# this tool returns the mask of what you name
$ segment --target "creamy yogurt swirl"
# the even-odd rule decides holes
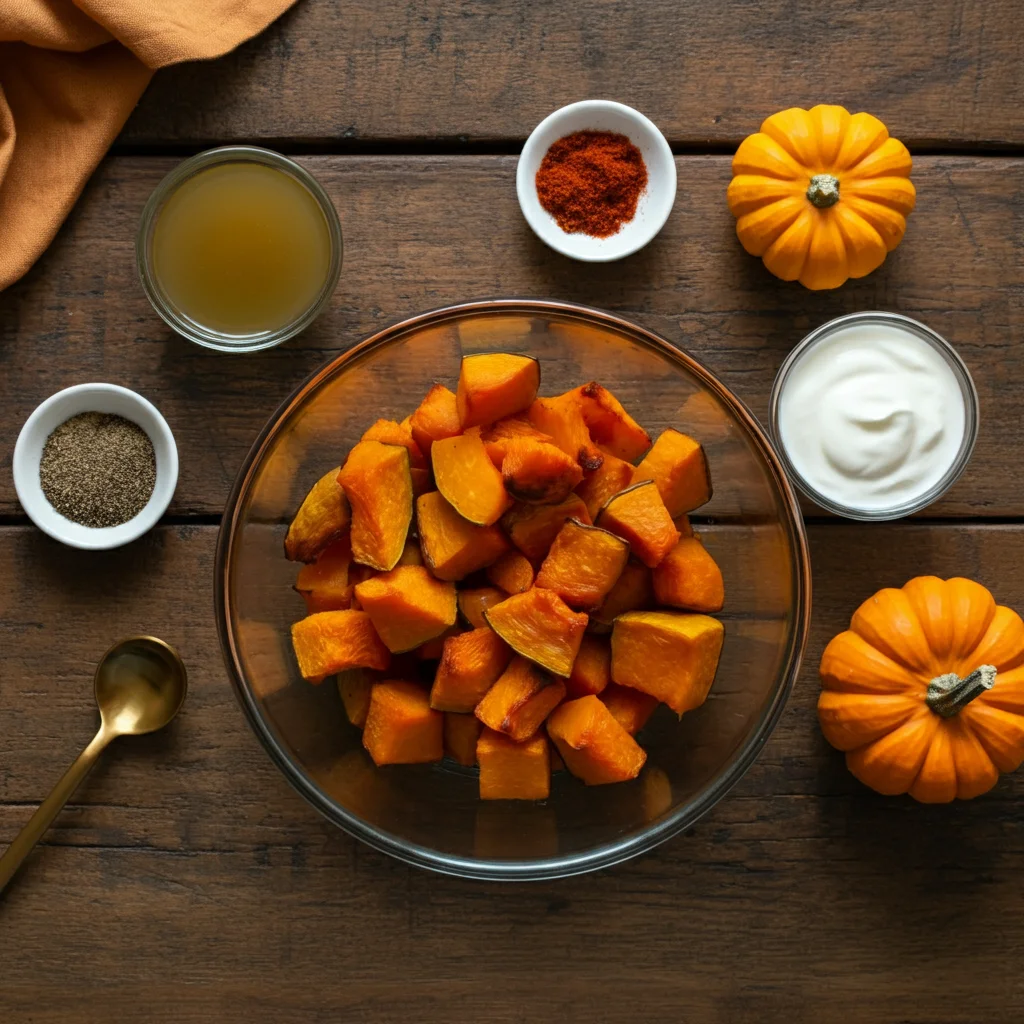
[[[938,483],[955,462],[964,436],[966,417],[965,404],[958,380],[940,352],[914,333],[893,323],[869,322],[844,327],[810,345],[791,367],[779,395],[778,424],[780,439],[795,469],[813,489],[840,506],[867,511],[890,509],[915,500]]]

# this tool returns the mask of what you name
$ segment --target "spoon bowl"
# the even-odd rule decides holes
[[[162,728],[176,715],[184,700],[187,688],[187,675],[185,667],[176,651],[163,641],[153,637],[139,636],[121,641],[110,648],[100,661],[95,674],[95,696],[104,729],[115,735],[140,735]]]

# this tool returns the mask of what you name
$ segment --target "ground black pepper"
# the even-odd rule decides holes
[[[146,432],[136,424],[122,416],[86,411],[60,424],[50,435],[43,448],[40,465],[40,482],[44,495],[58,512],[77,523],[95,528],[115,526],[130,520],[144,508],[153,492],[156,479],[156,465],[153,444]]]

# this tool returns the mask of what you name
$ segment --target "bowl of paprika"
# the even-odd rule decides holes
[[[540,239],[558,252],[575,259],[594,262],[613,261],[634,253],[655,237],[665,223],[674,204],[677,181],[674,160],[668,142],[652,121],[631,107],[613,101],[589,100],[567,105],[550,114],[534,129],[524,146],[517,167],[517,193],[525,219]]]

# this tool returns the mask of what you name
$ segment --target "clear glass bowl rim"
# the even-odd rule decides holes
[[[343,240],[338,212],[323,187],[311,173],[284,155],[262,147],[234,145],[206,150],[184,160],[161,180],[145,204],[136,238],[136,266],[146,295],[157,314],[177,333],[196,344],[222,352],[253,352],[276,346],[298,334],[313,322],[331,298],[340,276],[343,258]],[[174,306],[159,285],[150,265],[149,242],[158,214],[167,200],[181,184],[198,172],[212,166],[232,162],[257,162],[283,171],[293,176],[309,190],[324,214],[331,240],[331,255],[326,279],[314,302],[294,320],[274,330],[251,335],[230,335],[207,328],[188,318]]]
[[[751,412],[699,362],[658,335],[616,315],[590,307],[556,300],[514,299],[482,299],[443,307],[405,319],[377,332],[313,373],[279,408],[260,433],[238,472],[222,518],[215,557],[215,606],[220,643],[235,694],[254,732],[293,787],[327,820],[376,849],[412,865],[453,876],[489,881],[544,880],[571,876],[609,867],[644,853],[695,824],[743,777],[772,733],[797,678],[807,640],[811,609],[811,569],[807,537],[797,497],[769,438]],[[488,313],[568,317],[590,325],[617,330],[687,368],[745,427],[772,474],[786,513],[782,520],[791,544],[795,600],[791,610],[793,629],[774,693],[747,741],[724,772],[697,797],[674,808],[665,818],[626,838],[598,846],[586,852],[544,859],[497,861],[451,855],[409,842],[376,828],[331,800],[289,756],[265,721],[247,683],[232,628],[228,573],[241,512],[257,466],[285,420],[323,381],[371,350],[398,341],[411,331],[472,315]]]
[[[952,344],[932,328],[906,315],[887,311],[873,310],[847,314],[826,322],[805,336],[791,351],[782,364],[775,378],[770,397],[770,428],[777,452],[792,482],[808,498],[827,511],[852,520],[866,522],[891,521],[919,512],[943,496],[963,474],[972,456],[980,427],[980,400],[972,377],[966,365]],[[779,428],[779,407],[782,393],[789,374],[800,358],[814,345],[838,330],[854,324],[878,322],[899,325],[924,340],[943,356],[959,383],[965,406],[965,431],[956,458],[947,472],[935,485],[916,499],[885,509],[863,509],[843,505],[818,492],[796,469],[789,456]]]

